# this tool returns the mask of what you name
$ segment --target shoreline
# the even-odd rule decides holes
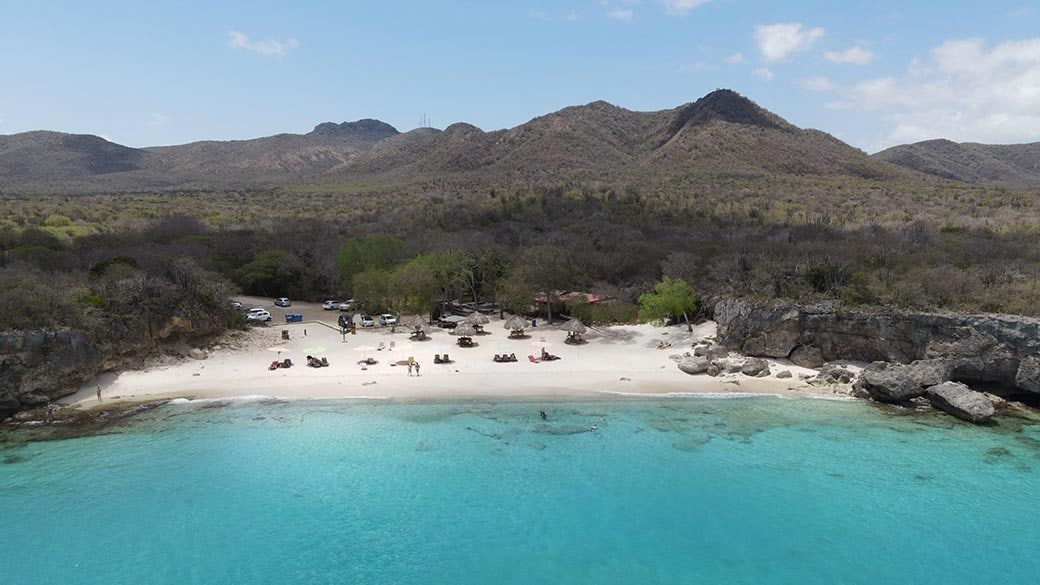
[[[715,323],[706,321],[688,332],[684,326],[620,325],[588,330],[585,345],[575,346],[563,343],[566,333],[553,326],[538,326],[525,339],[508,339],[499,319],[486,325],[487,334],[476,337],[476,347],[459,348],[450,332],[432,327],[429,341],[411,342],[403,329],[393,332],[387,328],[359,329],[357,335],[343,335],[323,321],[277,325],[230,333],[206,352],[206,359],[163,358],[143,369],[104,374],[56,403],[63,409],[86,411],[157,401],[190,400],[226,400],[262,396],[277,400],[338,399],[394,400],[442,402],[464,400],[597,400],[678,397],[690,395],[769,395],[814,398],[846,397],[843,388],[811,386],[798,376],[814,376],[816,371],[770,360],[770,376],[753,378],[741,374],[689,375],[679,370],[673,356],[692,351],[693,345],[714,340]],[[560,360],[534,363],[525,358],[539,354],[543,345]],[[329,367],[315,368],[305,366],[308,353],[328,358]],[[505,363],[493,362],[493,355],[511,353],[524,361]],[[290,358],[295,366],[268,371],[270,362]],[[421,376],[408,376],[407,359],[421,363]],[[432,355],[449,353],[453,363],[435,365]],[[378,362],[363,369],[357,361],[371,357]],[[775,378],[783,369],[793,373],[789,379]],[[103,400],[98,403],[95,392],[100,386]]]

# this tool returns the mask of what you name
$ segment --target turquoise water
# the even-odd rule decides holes
[[[1040,561],[1040,427],[978,428],[936,416],[892,417],[860,403],[766,398],[719,400],[697,398],[651,402],[401,404],[364,402],[245,403],[226,406],[187,404],[165,406],[107,434],[9,447],[0,454],[0,581],[12,584],[209,584],[398,583],[819,584],[1037,583]]]

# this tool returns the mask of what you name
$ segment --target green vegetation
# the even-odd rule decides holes
[[[639,296],[639,320],[643,322],[664,322],[670,318],[678,320],[681,316],[690,331],[692,331],[692,325],[690,321],[690,313],[695,314],[698,306],[698,299],[692,288],[683,280],[673,280],[666,276],[655,285],[653,291],[644,293]]]
[[[368,303],[366,310],[430,311],[445,299],[498,300],[508,311],[528,312],[534,294],[573,290],[604,294],[619,300],[614,305],[548,304],[553,313],[561,309],[590,321],[631,320],[636,309],[634,301],[664,278],[694,283],[701,299],[733,294],[809,302],[838,298],[851,306],[984,311],[1040,315],[1040,230],[1034,194],[1023,191],[943,185],[927,186],[846,178],[705,175],[693,181],[665,185],[650,178],[640,187],[594,183],[470,190],[449,186],[358,193],[318,189],[122,194],[75,197],[0,197],[7,213],[0,226],[0,319],[0,329],[77,324],[99,312],[116,311],[133,297],[134,282],[169,279],[163,267],[189,257],[206,281],[256,294],[316,300],[351,295]],[[81,234],[55,233],[65,222],[67,217]]]

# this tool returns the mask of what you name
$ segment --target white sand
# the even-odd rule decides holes
[[[429,341],[411,342],[404,327],[391,334],[389,328],[359,329],[356,335],[347,335],[345,341],[333,326],[334,313],[326,326],[319,322],[280,324],[232,334],[205,360],[167,358],[146,369],[104,375],[61,402],[89,408],[119,402],[135,402],[171,398],[203,399],[260,396],[288,399],[331,398],[421,399],[566,398],[609,397],[627,394],[712,393],[755,393],[809,396],[834,395],[799,381],[799,374],[816,372],[787,364],[772,364],[773,375],[785,368],[794,374],[791,379],[753,378],[737,374],[712,377],[705,375],[691,376],[680,371],[669,355],[690,351],[693,342],[715,335],[715,323],[697,325],[691,335],[685,327],[617,326],[588,331],[584,346],[564,345],[566,333],[546,324],[527,330],[528,339],[508,339],[501,320],[493,319],[485,328],[487,334],[476,337],[477,347],[460,349],[450,332],[433,326]],[[561,357],[558,361],[530,363],[527,356],[540,354],[536,342],[548,341],[548,351]],[[409,377],[406,365],[390,365],[411,356],[421,364],[421,375]],[[326,356],[331,366],[320,368],[306,367],[306,354]],[[288,357],[296,364],[291,368],[268,371],[270,361]],[[512,352],[521,360],[515,363],[495,363],[492,356]],[[433,355],[448,353],[454,364],[434,364]],[[356,363],[366,355],[379,361],[364,370]],[[355,348],[382,343],[387,349],[363,352]],[[94,393],[100,384],[104,402],[98,403]],[[289,331],[290,341],[281,341],[281,330]],[[667,350],[656,348],[661,341],[672,344]],[[411,349],[388,349],[391,342]],[[288,350],[279,354],[269,349],[276,346]]]

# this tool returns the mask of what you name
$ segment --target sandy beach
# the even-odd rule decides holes
[[[522,339],[510,339],[501,319],[493,318],[471,348],[461,348],[450,331],[433,326],[426,341],[411,341],[406,327],[358,328],[356,334],[342,336],[335,324],[337,312],[316,313],[311,306],[288,310],[303,312],[310,321],[286,324],[281,310],[269,325],[231,333],[207,351],[207,359],[165,357],[146,369],[105,374],[60,402],[65,405],[88,408],[115,403],[179,398],[210,399],[263,396],[284,399],[351,398],[436,400],[530,398],[552,399],[695,393],[743,394],[752,393],[810,396],[834,394],[808,385],[798,375],[816,372],[784,363],[771,363],[771,376],[756,379],[739,374],[691,376],[680,371],[669,356],[691,350],[693,343],[714,337],[714,322],[701,323],[691,333],[683,326],[628,325],[589,329],[583,345],[564,344],[567,333],[542,321]],[[538,356],[543,345],[560,360],[532,363],[527,356]],[[306,366],[306,355],[325,357],[330,365],[319,369]],[[520,361],[500,364],[492,360],[495,354],[515,354]],[[292,368],[267,369],[272,360],[293,360]],[[420,363],[419,375],[409,375],[408,358]],[[448,354],[453,363],[435,364],[434,355]],[[779,380],[774,376],[782,370],[792,371],[793,377]],[[358,361],[372,357],[377,363],[362,368]],[[96,391],[100,385],[103,402],[97,402]]]

